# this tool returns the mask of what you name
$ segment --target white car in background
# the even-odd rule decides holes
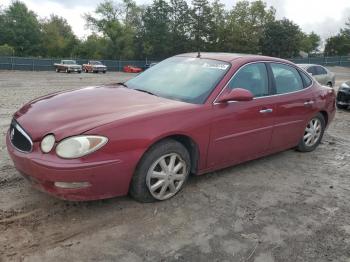
[[[324,67],[320,65],[312,64],[298,64],[299,67],[307,71],[309,74],[313,76],[316,81],[323,85],[331,87],[334,87],[335,83],[335,74]]]

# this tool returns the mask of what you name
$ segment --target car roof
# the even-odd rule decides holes
[[[314,64],[297,64],[299,67],[306,68],[313,66],[321,66],[322,68],[322,65]]]
[[[267,61],[273,61],[291,63],[290,61],[285,60],[278,58],[266,56],[258,55],[246,54],[234,53],[230,53],[210,52],[200,52],[200,57],[206,59],[208,59],[219,60],[227,62],[231,62],[238,59],[243,59],[249,61],[262,61],[260,60]],[[198,57],[198,52],[194,52],[192,53],[187,53],[176,55],[178,56],[187,57],[191,57],[195,58]]]

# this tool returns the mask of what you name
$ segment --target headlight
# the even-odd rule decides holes
[[[49,153],[52,149],[55,143],[55,139],[54,135],[50,134],[50,135],[45,136],[42,141],[40,145],[41,149],[43,153]]]
[[[103,146],[109,141],[106,137],[90,135],[85,135],[87,136],[78,136],[67,138],[63,140],[57,145],[56,149],[56,153],[59,157],[66,158],[78,158],[84,156],[93,152],[99,149]]]

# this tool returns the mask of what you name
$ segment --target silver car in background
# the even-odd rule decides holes
[[[299,67],[305,70],[311,75],[313,76],[316,81],[323,85],[331,87],[334,87],[335,83],[335,74],[324,67],[319,65],[313,64],[298,64]]]

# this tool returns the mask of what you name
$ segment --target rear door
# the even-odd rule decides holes
[[[223,92],[236,88],[243,88],[252,92],[255,97],[253,101],[246,101],[227,103],[214,103],[213,108],[214,117],[208,154],[208,166],[211,167],[219,165],[232,164],[255,158],[268,150],[271,138],[274,120],[274,106],[272,102],[273,98],[268,95],[270,95],[269,78],[267,72],[267,66],[263,63],[254,63],[242,66],[229,82]]]
[[[271,150],[276,151],[286,149],[297,145],[300,140],[303,136],[306,125],[310,118],[312,118],[317,111],[314,106],[315,100],[312,88],[312,81],[308,76],[291,65],[279,63],[269,63],[274,84],[275,96],[275,108],[276,112],[275,117],[275,124],[271,142]]]

